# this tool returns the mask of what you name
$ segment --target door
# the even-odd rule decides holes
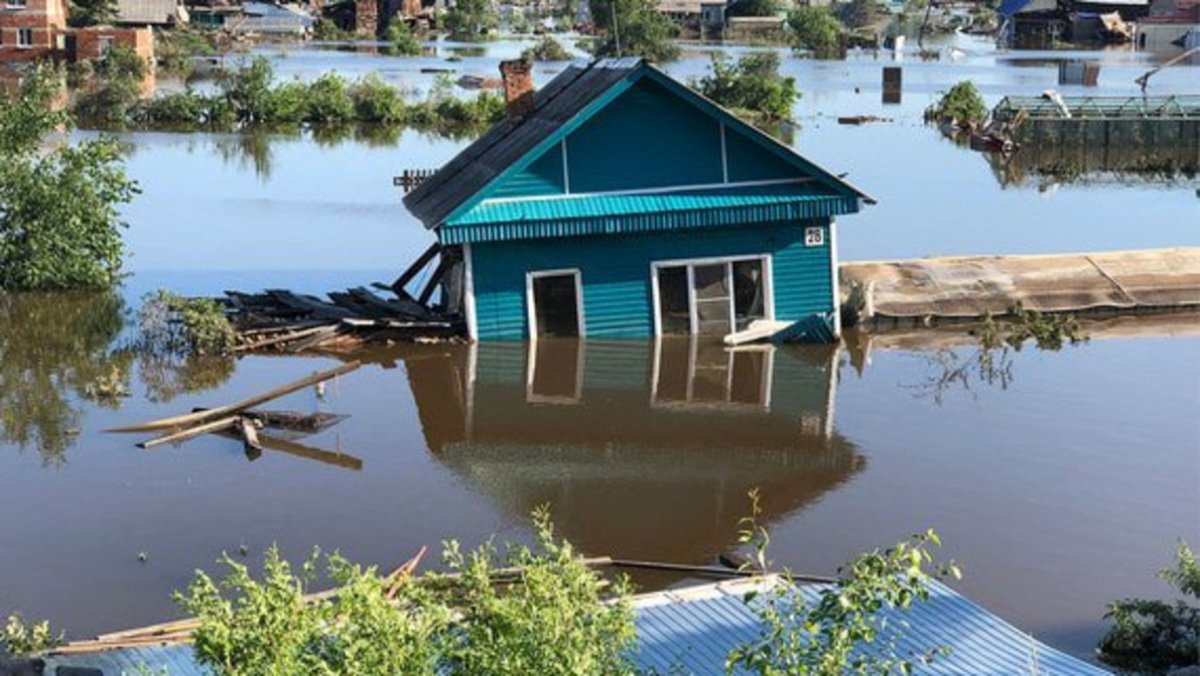
[[[530,305],[529,316],[531,337],[580,337],[584,336],[583,325],[581,282],[579,270],[560,271],[530,272],[527,279],[527,294]]]

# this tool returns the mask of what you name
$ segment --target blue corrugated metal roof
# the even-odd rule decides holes
[[[902,620],[908,625],[896,642],[897,655],[921,655],[936,647],[948,647],[951,652],[915,669],[918,674],[1032,674],[1036,663],[1038,674],[1081,675],[1105,674],[1109,672],[1048,647],[940,583],[932,582],[930,599],[906,610],[882,610],[890,625],[896,628]],[[667,673],[722,674],[726,656],[737,646],[755,641],[761,628],[756,613],[742,600],[746,591],[770,589],[771,582],[759,579],[649,595],[635,602],[639,641],[636,656],[639,667]],[[807,602],[815,602],[826,585],[803,585],[796,589]]]
[[[1021,10],[1032,1],[1030,0],[1004,0],[997,10],[998,14],[1005,17],[1011,17]]]
[[[752,192],[716,192],[603,195],[583,197],[485,202],[443,227],[438,234],[444,244],[604,234],[613,234],[796,221],[855,213],[859,208],[859,198],[792,186],[788,191],[762,188]]]
[[[1036,673],[1040,675],[1090,676],[1110,673],[1041,643],[941,583],[932,582],[930,600],[912,605],[908,610],[882,610],[892,627],[907,625],[895,644],[899,655],[922,655],[937,647],[950,648],[949,655],[935,657],[931,664],[917,664],[917,674],[1011,675]],[[634,600],[638,642],[634,656],[639,668],[664,673],[695,674],[723,674],[725,659],[735,647],[758,639],[760,627],[758,617],[742,598],[747,591],[769,589],[773,578],[758,578],[645,595]],[[190,645],[137,648],[47,658],[47,674],[60,665],[100,669],[107,676],[138,673],[139,668],[148,667],[154,674],[165,667],[171,676],[209,676],[209,672],[195,663]],[[806,585],[796,588],[806,601],[815,602],[826,585]]]

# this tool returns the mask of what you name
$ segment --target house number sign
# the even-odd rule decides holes
[[[804,242],[806,247],[823,246],[825,241],[824,228],[820,227],[806,227],[804,233]]]

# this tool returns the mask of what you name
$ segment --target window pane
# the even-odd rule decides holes
[[[738,330],[745,329],[752,320],[765,318],[765,289],[763,271],[763,261],[759,259],[733,262],[734,296],[735,315]]]
[[[697,299],[727,299],[729,295],[727,284],[727,265],[723,264],[699,265],[694,267],[694,280]]]
[[[675,267],[659,268],[658,275],[660,310],[660,325],[664,334],[690,334],[690,319],[688,303],[687,274],[687,268],[683,266]]]

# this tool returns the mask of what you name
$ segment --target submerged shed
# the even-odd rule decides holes
[[[405,205],[439,237],[443,258],[462,262],[462,284],[445,287],[460,291],[469,332],[472,339],[517,339],[547,335],[610,338],[641,338],[672,333],[726,335],[760,319],[795,321],[818,315],[838,331],[835,216],[857,212],[869,196],[649,64],[628,58],[570,66],[535,94],[527,62],[502,63],[509,113],[501,122],[407,195]]]

